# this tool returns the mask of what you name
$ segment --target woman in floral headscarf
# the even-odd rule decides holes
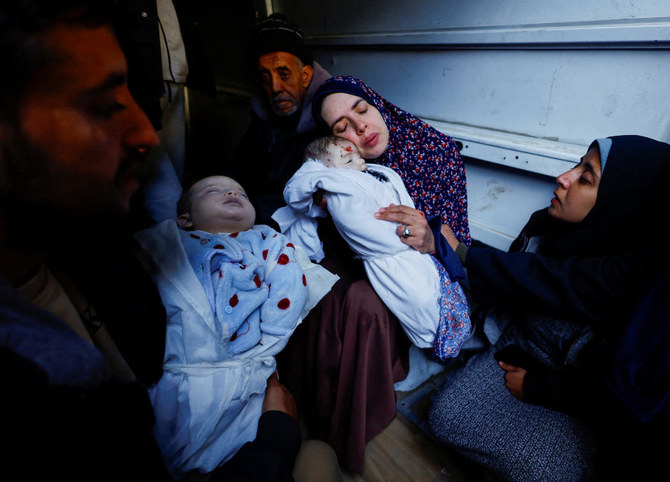
[[[296,331],[278,361],[283,380],[294,394],[312,435],[333,445],[342,467],[352,472],[363,471],[365,444],[391,423],[396,411],[394,384],[407,376],[407,353],[409,342],[398,321],[377,296],[367,279],[364,270],[327,218],[319,225],[319,238],[323,241],[326,258],[321,264],[342,278]],[[323,129],[353,142],[364,158],[395,170],[400,176],[417,209],[405,214],[396,232],[404,243],[425,252],[425,239],[433,239],[431,228],[445,223],[450,226],[462,243],[470,245],[464,165],[455,142],[418,119],[388,102],[354,77],[334,77],[322,84],[315,95],[313,103],[314,118]],[[434,220],[429,228],[426,218]]]
[[[439,217],[442,223],[448,224],[458,240],[466,245],[470,244],[467,210],[466,177],[463,161],[455,141],[417,118],[389,102],[361,81],[351,76],[338,76],[327,80],[318,90],[313,100],[314,117],[323,129],[353,142],[366,160],[392,168],[400,175],[418,210],[423,212],[428,218]],[[419,228],[422,220],[416,225],[408,223],[411,239],[413,226],[417,236],[416,243],[420,243]],[[419,244],[407,243],[415,247]]]

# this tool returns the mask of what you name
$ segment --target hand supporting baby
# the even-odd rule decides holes
[[[435,242],[432,232],[423,212],[406,206],[392,204],[385,208],[380,208],[375,215],[376,219],[399,223],[399,225],[396,229],[396,233],[400,238],[403,243],[413,248],[422,253],[434,253],[436,250]],[[408,227],[409,236],[404,235]]]
[[[262,408],[263,413],[273,410],[284,412],[298,420],[298,413],[296,404],[293,396],[287,387],[283,385],[279,382],[276,370],[268,379],[265,397]]]

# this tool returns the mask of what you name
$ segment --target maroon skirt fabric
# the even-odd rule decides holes
[[[327,258],[320,264],[341,278],[333,288],[310,313],[292,336],[287,346],[278,357],[279,378],[293,393],[301,415],[306,423],[310,436],[326,441],[335,449],[341,467],[352,472],[362,472],[364,466],[365,444],[384,429],[397,414],[394,384],[407,376],[409,341],[396,318],[385,306],[368,281],[360,262],[344,263],[333,258]]]

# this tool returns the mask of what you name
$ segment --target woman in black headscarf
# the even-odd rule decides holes
[[[451,373],[442,389],[435,395],[429,421],[438,438],[501,478],[520,480],[584,480],[595,476],[596,445],[593,416],[601,417],[612,407],[599,374],[606,361],[604,347],[621,329],[621,323],[640,294],[640,288],[654,273],[657,267],[667,263],[666,250],[660,248],[665,190],[670,180],[670,145],[638,136],[622,136],[594,141],[578,166],[557,178],[557,189],[549,207],[534,214],[508,253],[493,249],[462,246],[445,227],[442,231],[466,266],[472,299],[483,307],[485,334],[500,333],[489,349],[471,358],[467,365]],[[386,219],[398,221],[399,212],[384,213]]]

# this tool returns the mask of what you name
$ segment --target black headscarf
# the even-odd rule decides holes
[[[577,223],[569,223],[558,220],[549,215],[547,209],[536,212],[531,218],[525,231],[530,235],[544,234],[539,249],[540,254],[560,259],[577,255],[584,256],[613,254],[632,249],[636,244],[648,249],[660,241],[659,231],[668,219],[664,215],[666,193],[670,187],[670,145],[646,137],[629,135],[611,137],[612,142],[602,175],[595,205],[583,220]],[[595,140],[590,147],[598,147]]]

